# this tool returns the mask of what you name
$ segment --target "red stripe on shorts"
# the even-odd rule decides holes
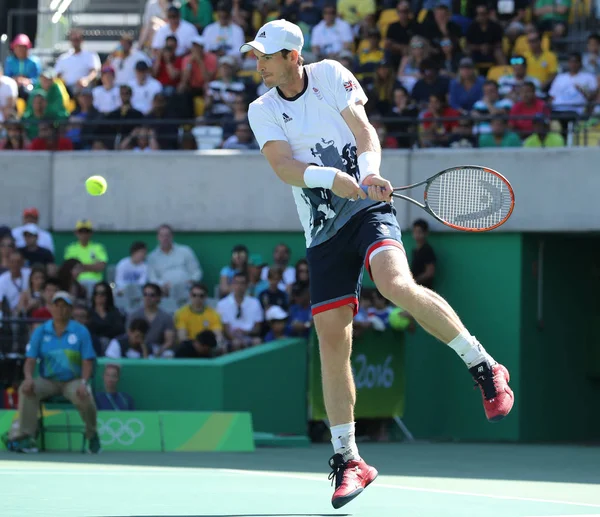
[[[350,296],[345,298],[328,303],[323,304],[313,308],[311,310],[313,316],[320,313],[348,305],[353,304],[354,306],[354,315],[356,315],[358,311],[359,302],[358,298],[354,296]]]
[[[365,258],[365,266],[372,280],[373,278],[371,272],[370,263],[370,259],[373,252],[379,248],[386,246],[393,246],[398,248],[404,252],[404,247],[397,241],[393,239],[384,239],[373,244],[368,249]]]

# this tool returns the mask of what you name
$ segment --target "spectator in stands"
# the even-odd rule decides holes
[[[22,123],[16,117],[11,117],[5,121],[4,126],[6,130],[6,138],[3,138],[0,142],[0,149],[13,151],[28,150],[30,146],[30,141],[26,134]]]
[[[25,243],[25,246],[18,249],[24,257],[26,267],[30,267],[36,264],[40,264],[44,266],[44,268],[49,267],[50,273],[55,273],[55,268],[51,267],[55,265],[55,261],[54,256],[50,250],[39,245],[38,241],[39,229],[35,223],[29,223],[23,227],[23,235]]]
[[[562,38],[566,33],[566,26],[568,21],[569,11],[571,4],[571,0],[535,0],[533,8],[533,13],[538,23],[538,29],[542,32],[553,32],[553,38]]]
[[[87,296],[87,290],[77,281],[79,275],[83,273],[83,265],[79,260],[73,258],[65,260],[59,269],[57,275],[59,282],[60,290],[68,292],[74,300],[86,300]]]
[[[110,66],[104,66],[101,70],[101,85],[97,86],[92,90],[93,100],[93,105],[97,111],[105,115],[118,109],[121,105],[121,100],[118,86],[115,85],[115,70]]]
[[[145,243],[140,241],[134,241],[130,248],[129,256],[122,259],[117,263],[115,273],[115,283],[117,290],[122,290],[128,285],[135,285],[142,286],[147,283],[148,273],[148,267],[146,262],[147,252],[147,247]]]
[[[26,110],[22,117],[22,121],[25,125],[27,137],[32,141],[39,136],[41,123],[46,120],[47,104],[45,91],[37,91],[30,96],[31,102],[31,109]]]
[[[29,112],[33,109],[33,100],[36,94],[41,93],[46,100],[46,107],[44,113],[45,117],[56,120],[62,120],[68,118],[68,112],[66,108],[69,99],[69,95],[62,81],[56,79],[56,71],[51,68],[46,68],[41,73],[38,81],[33,85],[33,89],[29,96],[24,116],[27,116]]]
[[[17,82],[3,73],[2,65],[0,65],[0,122],[10,118],[16,114],[16,101],[19,95]]]
[[[497,115],[492,118],[490,126],[492,132],[479,135],[479,147],[482,148],[505,147],[521,147],[521,140],[517,134],[509,130],[505,116]]]
[[[146,320],[142,319],[131,320],[128,326],[126,333],[111,340],[105,352],[105,357],[110,358],[129,358],[133,359],[148,358],[152,355],[145,343],[145,339],[149,326]]]
[[[193,340],[189,339],[182,342],[175,353],[175,358],[201,358],[205,359],[215,357],[218,353],[218,341],[215,333],[210,330],[204,330],[196,335]]]
[[[173,356],[173,347],[175,343],[175,330],[173,316],[159,308],[161,297],[161,289],[157,284],[147,283],[143,286],[143,307],[135,311],[130,314],[128,320],[143,319],[148,322],[149,328],[146,334],[145,342],[149,350],[153,353],[154,357],[169,356]]]
[[[292,290],[292,297],[293,303],[289,308],[289,327],[290,335],[300,337],[307,338],[312,327],[313,323],[310,300],[310,291],[308,285],[300,285],[296,284]]]
[[[100,119],[101,115],[95,107],[93,103],[93,91],[89,88],[85,88],[80,90],[77,96],[77,107],[71,114],[69,118],[69,124],[66,131],[65,136],[69,138],[73,144],[73,147],[77,150],[87,150],[91,149],[97,131],[94,123]]]
[[[172,95],[181,80],[183,57],[176,55],[177,45],[177,38],[171,35],[166,38],[165,46],[157,54],[153,64],[152,71],[153,76],[160,82],[163,87],[163,92],[167,95]]]
[[[429,109],[422,115],[422,127],[420,133],[420,142],[422,147],[446,147],[453,130],[458,124],[458,119],[460,116],[460,112],[448,106],[444,96],[431,95],[429,103]],[[449,120],[439,120],[441,119],[451,119]]]
[[[429,233],[429,224],[423,219],[418,219],[413,222],[412,229],[412,235],[416,246],[412,250],[411,262],[410,266],[412,275],[417,283],[432,290],[436,271],[436,256],[432,246],[428,243]]]
[[[34,265],[31,269],[27,288],[21,291],[19,301],[15,310],[15,314],[25,317],[29,317],[33,311],[39,308],[43,305],[42,296],[43,289],[46,281],[47,276],[45,267],[40,265]]]
[[[264,338],[264,343],[280,340],[290,336],[291,334],[288,327],[288,314],[282,307],[276,306],[272,306],[266,311],[265,318],[268,324],[269,329]]]
[[[248,124],[248,120],[247,116],[248,110],[248,102],[243,94],[237,94],[232,103],[232,113],[230,117],[223,119],[223,137],[226,141],[230,136],[234,135],[239,124]]]
[[[24,380],[19,389],[19,425],[9,436],[8,450],[23,452],[36,452],[35,438],[40,401],[53,395],[61,394],[71,401],[79,412],[86,428],[85,434],[89,444],[89,451],[95,453],[100,452],[100,443],[96,430],[96,409],[89,385],[93,372],[95,356],[89,333],[85,327],[71,319],[72,306],[73,302],[67,293],[59,292],[54,297],[50,308],[53,318],[36,329],[31,338],[26,354],[24,369]],[[33,374],[39,362],[40,376],[34,379]]]
[[[550,111],[545,102],[540,99],[536,95],[536,86],[531,82],[525,82],[521,88],[521,101],[514,104],[510,111],[511,121],[511,126],[521,137],[525,137],[533,132],[533,117],[538,114],[549,115]]]
[[[258,150],[259,146],[255,140],[249,124],[243,123],[238,123],[234,134],[224,141],[223,145],[223,149],[250,150]]]
[[[244,33],[242,28],[232,20],[232,16],[230,7],[225,1],[219,1],[216,6],[216,13],[217,21],[206,26],[202,34],[206,50],[215,54],[219,57],[229,56],[236,60],[240,60],[240,48],[244,43]]]
[[[74,150],[72,141],[68,138],[62,135],[60,126],[55,122],[46,120],[41,120],[38,124],[38,136],[31,141],[30,150],[35,151],[70,151]]]
[[[234,276],[232,293],[218,302],[217,309],[223,323],[225,337],[233,351],[250,346],[260,344],[261,340],[260,336],[264,315],[260,303],[257,299],[246,294],[248,287],[248,280],[246,274],[238,273]]]
[[[477,125],[477,131],[479,134],[491,132],[490,121],[491,116],[500,115],[508,115],[513,105],[510,99],[503,99],[500,97],[498,84],[494,81],[488,80],[483,84],[483,97],[475,103],[471,112],[471,116],[476,120],[480,121]]]
[[[376,331],[382,332],[390,328],[389,317],[392,310],[392,307],[389,301],[375,288],[372,293],[372,301],[371,305],[367,310],[367,320],[370,325],[370,327]]]
[[[222,343],[222,334],[223,328],[221,318],[218,312],[206,305],[208,291],[205,285],[200,283],[194,283],[190,289],[190,303],[180,308],[175,314],[175,327],[177,331],[179,342],[191,339],[204,330],[211,330],[217,337],[217,342]]]
[[[173,238],[173,230],[169,225],[163,224],[158,228],[157,235],[159,246],[152,251],[148,257],[149,277],[150,282],[160,285],[165,295],[168,295],[171,288],[176,284],[185,284],[189,286],[194,282],[199,282],[202,278],[202,270],[198,260],[191,248],[188,246],[174,243]]]
[[[112,141],[108,147],[112,148],[114,144],[115,135],[119,134],[124,138],[128,136],[136,127],[134,123],[144,118],[143,114],[132,106],[132,87],[129,85],[120,85],[119,91],[121,102],[121,107],[107,115],[106,119],[116,122],[114,126],[103,126],[103,141],[106,142]]]
[[[155,60],[161,50],[165,47],[166,43],[167,37],[171,36],[175,36],[177,42],[177,46],[175,52],[175,56],[183,56],[189,52],[191,48],[193,38],[199,34],[194,25],[186,21],[181,19],[180,12],[178,8],[172,5],[167,10],[167,23],[158,29],[155,34],[152,41],[152,47]]]
[[[248,277],[249,283],[248,294],[251,296],[258,297],[258,294],[268,288],[269,284],[268,280],[263,280],[261,276],[263,268],[267,266],[260,254],[251,254],[248,260]]]
[[[353,41],[354,39],[351,26],[345,21],[337,16],[337,11],[335,3],[327,3],[323,9],[323,19],[312,29],[311,38],[312,51],[318,61],[325,58],[334,59],[344,50],[352,50]]]
[[[547,91],[557,74],[558,70],[558,59],[556,54],[550,50],[543,49],[541,35],[535,30],[527,34],[527,40],[529,51],[524,54],[527,64],[527,74],[535,78],[540,82],[542,91]]]
[[[407,0],[401,0],[396,7],[398,17],[398,21],[390,24],[387,30],[385,44],[385,49],[388,57],[394,64],[397,70],[403,55],[408,52],[408,48],[411,38],[416,34],[418,27],[411,16],[412,12],[410,4]]]
[[[82,45],[84,39],[82,30],[77,29],[72,29],[69,35],[69,39],[73,48],[69,51],[59,57],[56,63],[56,71],[59,77],[62,79],[72,97],[79,90],[91,86],[94,80],[98,77],[101,67],[100,59],[97,53],[83,50]]]
[[[283,243],[281,243],[276,245],[273,251],[273,266],[278,267],[283,270],[283,276],[282,280],[279,284],[279,289],[286,291],[288,287],[296,281],[295,271],[296,273],[296,268],[289,265],[291,251],[288,245]],[[263,268],[262,275],[262,279],[268,280],[268,273],[270,268]]]
[[[119,310],[115,307],[112,289],[107,282],[102,281],[97,283],[94,287],[91,300],[90,320],[88,327],[92,333],[97,335],[100,338],[112,339],[123,333],[125,326],[123,317]]]
[[[152,120],[152,129],[157,142],[160,149],[167,150],[173,150],[177,149],[178,134],[179,126],[170,121],[177,118],[176,106],[176,102],[169,102],[164,93],[159,93],[154,96],[151,112],[147,115],[147,120]],[[184,112],[186,118],[189,115]],[[171,101],[174,101],[172,96]]]
[[[15,240],[11,234],[8,233],[3,235],[0,239],[0,275],[4,273],[9,270],[10,261],[12,252],[16,250],[15,244]]]
[[[467,118],[463,118],[458,121],[458,125],[454,127],[448,141],[448,147],[454,149],[476,148],[478,145],[478,140],[474,132],[474,124],[472,119]]]
[[[52,317],[49,307],[55,294],[60,290],[58,278],[51,277],[46,279],[41,294],[41,298],[39,299],[40,305],[31,312],[31,318],[38,320],[50,320]]]
[[[104,392],[96,393],[95,398],[96,405],[98,410],[117,411],[130,411],[135,410],[134,400],[129,394],[118,391],[118,386],[121,374],[121,366],[117,364],[107,364],[103,372]]]
[[[400,63],[397,73],[397,78],[407,90],[410,92],[416,82],[419,78],[421,62],[431,56],[431,47],[428,41],[419,35],[416,35],[411,38],[409,52],[405,54]]]
[[[220,58],[218,68],[217,79],[208,83],[206,92],[205,103],[205,109],[210,119],[215,120],[220,120],[231,117],[233,112],[233,102],[238,94],[245,94],[245,84],[236,77],[236,64],[235,59],[229,56]]]
[[[573,119],[585,112],[589,101],[595,98],[598,87],[596,77],[582,70],[581,54],[574,52],[569,55],[568,64],[568,71],[557,75],[553,82],[549,91],[549,95],[551,99],[551,104],[553,112],[558,112],[564,117],[561,122],[565,122],[569,119]]]
[[[151,70],[146,62],[140,61],[135,65],[136,75],[136,79],[129,84],[132,91],[131,106],[145,116],[152,110],[152,103],[154,96],[162,92],[162,84],[151,76]]]
[[[222,268],[220,272],[219,289],[219,293],[222,298],[231,292],[231,286],[234,275],[239,272],[248,273],[248,254],[249,256],[248,248],[244,245],[237,245],[232,248],[230,264]]]
[[[118,86],[129,84],[136,80],[135,66],[138,62],[143,61],[150,65],[152,60],[142,51],[133,48],[133,36],[129,33],[123,33],[121,36],[119,49],[111,54],[107,59],[105,67],[110,67],[114,69],[115,73],[115,84]]]
[[[550,131],[550,119],[544,114],[538,114],[534,116],[533,125],[533,133],[523,142],[523,146],[529,148],[539,148],[564,147],[565,143],[564,139],[560,133]]]
[[[522,56],[513,56],[509,61],[513,71],[512,74],[501,76],[498,83],[499,85],[500,96],[509,98],[513,103],[522,100],[521,96],[522,92],[522,87],[525,82],[530,82],[534,84],[536,88],[536,95],[542,96],[541,85],[535,77],[531,77],[527,75],[527,60]]]
[[[33,87],[33,83],[38,80],[41,70],[40,60],[36,56],[28,54],[32,46],[29,37],[25,34],[16,35],[11,44],[12,53],[7,58],[5,64],[5,75],[15,80],[17,84],[20,98],[26,99]]]
[[[360,40],[356,53],[358,60],[357,72],[368,74],[371,73],[375,66],[381,62],[384,58],[383,44],[380,31],[376,28],[372,28],[367,31],[364,38]],[[344,49],[338,54],[337,59],[339,60],[343,55],[352,56],[351,52],[347,49]]]
[[[38,226],[38,245],[49,250],[54,254],[54,243],[52,235],[47,231],[39,228],[39,211],[35,208],[27,208],[23,211],[22,218],[22,226],[17,227],[12,230],[12,235],[18,248],[25,246],[26,242],[23,234],[26,226],[32,224]]]
[[[286,291],[279,288],[279,284],[283,281],[283,272],[282,268],[276,266],[268,269],[268,288],[258,294],[258,300],[260,301],[263,311],[267,311],[271,306],[279,306],[285,309],[288,307],[288,296]]]
[[[449,105],[453,108],[460,111],[467,112],[473,109],[474,104],[483,97],[483,86],[485,79],[481,76],[476,74],[474,64],[471,58],[464,58],[460,61],[458,75],[456,79],[451,80],[449,88]]]
[[[91,338],[93,347],[96,353],[97,357],[103,357],[105,345],[108,344],[108,340],[104,340],[104,345],[99,336],[91,332],[89,328],[90,318],[90,312],[86,303],[81,300],[74,300],[72,316],[74,320],[88,328]]]
[[[459,69],[459,64],[463,57],[459,44],[453,41],[449,38],[445,38],[440,41],[441,53],[441,67],[440,74],[448,77],[452,79],[456,77]]]
[[[600,34],[595,33],[589,36],[587,40],[587,50],[582,57],[583,70],[596,76],[600,75]]]
[[[130,150],[138,152],[143,152],[160,150],[160,146],[157,140],[155,130],[147,126],[140,126],[135,129],[121,141],[119,148],[122,150]]]
[[[96,283],[102,280],[108,259],[108,257],[105,247],[100,243],[95,242],[91,240],[93,235],[93,226],[90,220],[80,220],[76,222],[75,233],[78,241],[66,246],[64,257],[65,261],[72,258],[79,260],[81,264],[82,271],[77,280],[83,283],[87,282],[92,283]]]
[[[489,8],[485,4],[476,5],[476,14],[474,22],[470,25],[466,33],[466,51],[477,65],[478,69],[485,74],[490,67],[498,64],[504,64],[505,58],[502,48],[503,32],[502,27],[490,18]]]
[[[387,126],[388,132],[394,135],[399,148],[411,148],[413,145],[413,136],[415,132],[415,123],[418,116],[419,110],[408,93],[407,89],[403,86],[397,86],[393,92],[393,106],[390,113],[385,114],[389,119]],[[393,120],[398,118],[398,121]]]
[[[180,82],[178,86],[178,93],[186,95],[188,109],[189,113],[194,113],[193,100],[194,97],[204,97],[206,85],[215,78],[217,70],[217,58],[215,54],[204,50],[205,41],[203,36],[198,35],[194,37],[190,54],[183,58],[183,70]]]
[[[292,288],[309,287],[310,283],[308,262],[304,257],[296,262],[295,267],[295,281],[291,284]]]
[[[433,59],[427,59],[421,62],[420,70],[422,79],[417,80],[412,90],[411,96],[417,103],[418,107],[422,109],[426,108],[431,95],[447,95],[449,91],[449,78],[439,75],[439,70],[436,63]]]
[[[213,22],[213,10],[211,2],[208,0],[186,0],[181,7],[180,13],[182,19],[194,25],[200,34],[209,24]]]
[[[366,105],[367,114],[373,116],[379,114],[383,114],[388,113],[392,106],[393,100],[393,92],[396,84],[396,80],[392,63],[383,59],[375,69],[372,80],[366,77],[363,81],[363,86],[370,102]]]
[[[440,46],[441,41],[447,38],[451,40],[454,44],[458,44],[459,40],[463,36],[461,27],[452,20],[452,14],[448,5],[444,3],[438,2],[433,9],[429,11],[427,16],[419,28],[419,34],[425,38],[436,47]]]

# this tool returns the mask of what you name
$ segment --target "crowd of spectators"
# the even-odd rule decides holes
[[[366,106],[385,148],[562,146],[568,121],[596,112],[600,66],[600,35],[590,34],[584,54],[571,53],[563,64],[564,37],[569,31],[570,0],[473,1],[457,4],[446,0],[425,0],[419,8],[406,0],[387,0],[378,5],[373,0],[231,0],[185,0],[180,7],[166,0],[148,0],[138,36],[124,33],[117,48],[105,58],[86,50],[83,32],[75,28],[68,34],[72,49],[59,57],[51,67],[41,67],[27,34],[16,35],[0,81],[0,117],[4,123],[3,149],[62,150],[130,149],[140,151],[163,149],[195,149],[203,145],[193,128],[211,126],[219,129],[217,147],[229,149],[257,149],[247,121],[247,104],[266,91],[256,71],[252,52],[241,56],[239,48],[264,22],[283,17],[300,25],[306,39],[303,54],[307,63],[326,58],[340,61],[356,75],[371,99]]]

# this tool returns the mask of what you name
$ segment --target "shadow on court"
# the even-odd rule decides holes
[[[537,445],[430,443],[402,444],[367,444],[360,444],[361,455],[383,475],[396,476],[527,481],[594,484],[600,484],[600,447]],[[97,456],[84,455],[79,453],[47,453],[31,455],[20,455],[0,454],[0,460],[72,463],[179,468],[225,469],[256,471],[308,473],[327,476],[329,472],[328,460],[332,453],[330,445],[321,444],[305,449],[275,449],[261,448],[252,453],[163,453],[105,452]]]

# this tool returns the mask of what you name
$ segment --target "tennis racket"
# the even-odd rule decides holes
[[[487,167],[467,165],[449,168],[434,175],[427,180],[404,187],[394,188],[392,196],[406,200],[422,208],[439,221],[454,229],[471,232],[481,232],[493,230],[506,222],[513,212],[515,201],[513,189],[508,180],[499,173]],[[398,192],[425,185],[424,204]],[[363,186],[363,190],[367,192],[369,187]]]

